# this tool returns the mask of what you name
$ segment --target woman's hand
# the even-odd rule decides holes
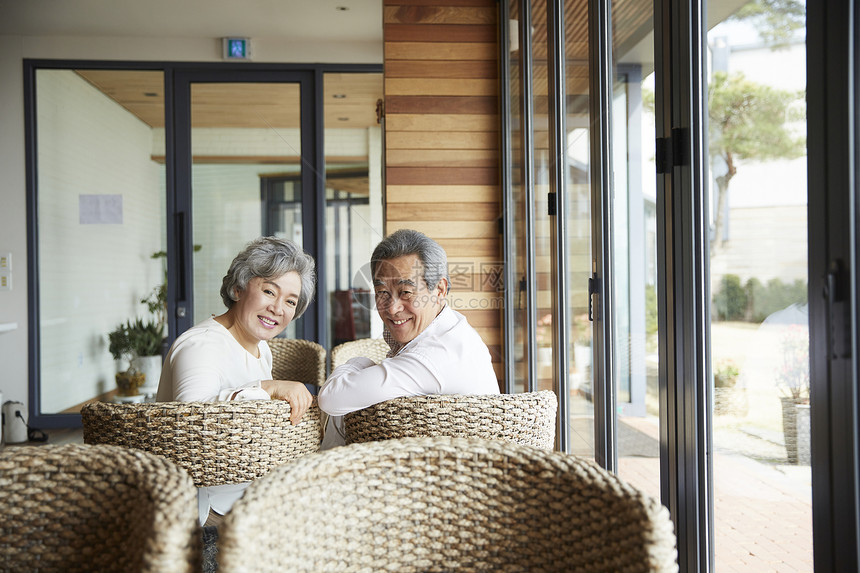
[[[261,387],[274,399],[285,400],[290,404],[291,410],[290,420],[291,424],[295,425],[299,423],[303,415],[311,405],[313,397],[304,384],[296,381],[276,380],[262,381]]]

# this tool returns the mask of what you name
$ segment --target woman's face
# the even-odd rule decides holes
[[[242,337],[256,342],[273,338],[282,332],[295,316],[301,290],[301,282],[299,274],[293,270],[279,277],[267,279],[256,277],[251,280],[245,290],[238,291],[238,299],[230,310],[234,318],[234,326],[238,328]]]

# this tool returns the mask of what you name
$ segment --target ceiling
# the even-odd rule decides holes
[[[288,38],[293,42],[325,42],[335,38],[345,45],[370,42],[382,43],[382,0],[178,0],[0,0],[0,34],[17,36],[210,38],[214,40],[227,36],[250,37],[253,41]],[[192,89],[192,119],[194,127],[299,127],[298,91],[285,84],[195,84]],[[326,128],[362,128],[377,124],[376,105],[383,93],[382,74],[359,74],[333,73],[325,75],[323,100]],[[162,73],[149,71],[77,70],[80,75],[151,127],[164,127],[164,85]],[[342,61],[351,61],[347,54]]]
[[[175,0],[0,0],[0,35],[86,37],[219,38],[236,35],[253,38],[319,44],[382,43],[383,0]],[[298,126],[298,101],[278,84],[231,87],[222,84],[196,87],[192,96],[194,125],[230,127]],[[332,74],[325,76],[325,127],[365,127],[376,124],[376,103],[383,91],[381,74]],[[163,83],[161,73],[93,70],[78,73],[151,126],[163,126]],[[615,0],[616,52],[620,61],[634,61],[648,68],[653,59],[652,0]],[[568,45],[567,57],[581,62],[582,74],[570,73],[570,93],[587,92],[588,41],[586,0],[565,0]],[[723,0],[708,11],[709,28],[736,10],[745,0]],[[542,11],[536,11],[534,25],[537,32],[535,57],[538,61],[545,57],[541,32],[544,28]],[[538,64],[535,74],[539,77],[546,71]],[[347,52],[341,61],[350,61]]]
[[[191,85],[192,127],[259,128],[297,128],[300,124],[299,88],[297,84],[263,83],[208,83]],[[383,93],[382,74],[326,73],[324,77],[324,124],[326,128],[364,128],[377,125],[376,105]],[[77,70],[78,74],[151,127],[164,127],[164,85],[162,72],[126,70]]]
[[[0,35],[45,36],[216,38],[236,35],[255,38],[289,38],[300,41],[337,38],[338,42],[382,42],[382,0],[73,0],[0,0]]]

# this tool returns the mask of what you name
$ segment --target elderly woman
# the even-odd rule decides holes
[[[220,293],[228,311],[218,316],[212,316],[191,328],[178,337],[166,356],[157,393],[157,401],[214,401],[268,399],[280,399],[288,401],[291,407],[291,422],[297,425],[312,402],[312,396],[302,382],[272,379],[272,353],[266,341],[280,334],[294,318],[301,316],[308,306],[315,288],[315,265],[313,259],[291,241],[274,237],[263,237],[252,242],[236,256],[222,282]],[[209,509],[222,516],[242,494],[245,484],[202,488],[199,497],[202,522],[210,514],[210,522],[218,520],[209,513]]]

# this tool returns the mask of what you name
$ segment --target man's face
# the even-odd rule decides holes
[[[442,308],[448,287],[446,278],[442,278],[434,288],[429,290],[423,278],[424,267],[417,255],[413,254],[379,262],[373,279],[378,313],[393,337],[399,343],[404,344],[412,340],[430,324]]]

